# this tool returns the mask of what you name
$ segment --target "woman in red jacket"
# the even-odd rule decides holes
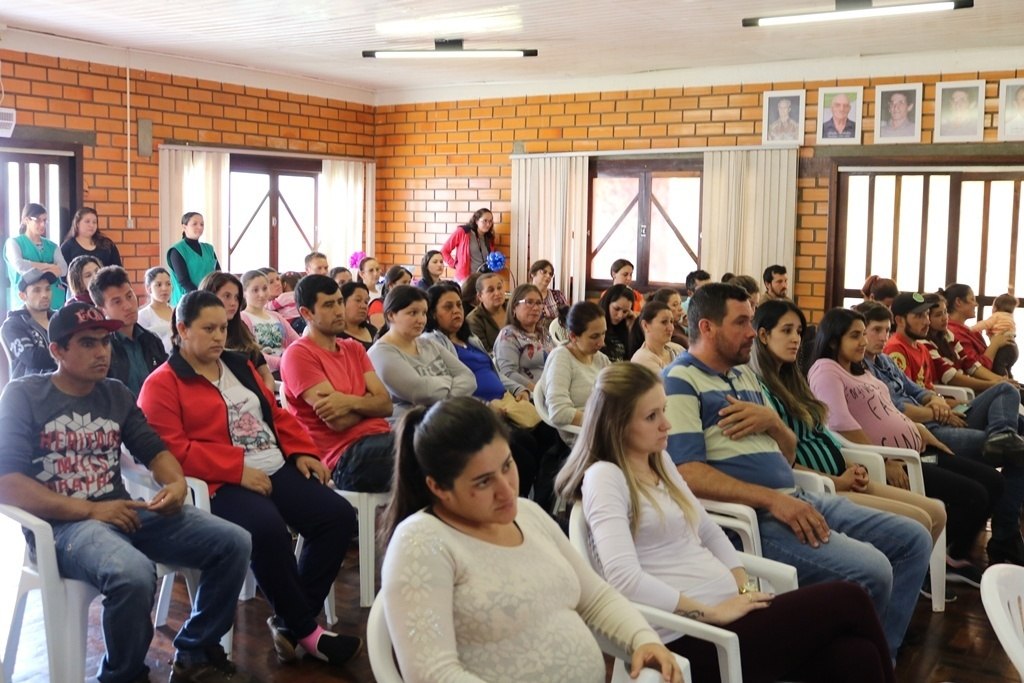
[[[327,632],[315,622],[357,527],[352,507],[325,485],[331,478],[303,427],[287,412],[279,407],[245,355],[225,350],[228,320],[223,302],[212,292],[194,291],[181,298],[172,317],[174,349],[170,358],[146,379],[138,403],[187,475],[207,481],[211,489],[211,511],[252,533],[252,571],[275,613],[268,621],[279,660],[294,661],[302,651],[333,664],[343,664],[360,651],[362,639]],[[297,563],[291,549],[290,526],[306,539],[303,553]]]
[[[488,254],[493,250],[494,236],[494,224],[492,212],[488,209],[482,208],[475,212],[467,224],[458,227],[449,237],[440,250],[446,264],[455,269],[456,278],[460,283],[465,281],[471,273],[479,272],[481,267],[486,265]]]

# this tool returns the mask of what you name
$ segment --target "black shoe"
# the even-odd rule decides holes
[[[987,545],[987,553],[990,565],[1005,563],[1024,566],[1024,540],[1019,533],[1016,533],[1009,539],[1002,540],[990,539]]]
[[[168,683],[253,683],[254,679],[249,675],[237,670],[235,666],[226,656],[222,648],[218,646],[207,650],[207,661],[189,666],[184,666],[179,661],[174,662]]]
[[[982,454],[985,461],[995,467],[1000,467],[1006,464],[1019,465],[1024,465],[1024,438],[1012,431],[1004,431],[989,437],[984,444]]]
[[[920,593],[921,597],[931,600],[932,598],[930,574],[926,574]],[[957,595],[951,592],[948,587],[944,587],[944,602],[949,603],[954,601],[957,599]]]
[[[280,621],[274,614],[267,619],[267,624],[271,632],[274,649],[280,663],[290,663],[298,660],[298,654],[295,649],[298,643],[297,639]]]
[[[363,645],[363,640],[357,637],[341,635],[325,631],[320,637],[315,651],[305,651],[311,656],[334,665],[342,665],[353,659],[361,652]]]
[[[962,583],[976,588],[980,588],[982,573],[979,569],[972,564],[966,563],[956,566],[947,563],[946,572],[946,578],[948,583]]]

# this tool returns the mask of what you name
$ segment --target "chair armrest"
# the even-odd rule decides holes
[[[970,388],[948,385],[934,384],[933,391],[941,396],[948,397],[967,402],[972,401],[975,397],[975,392]]]
[[[747,553],[741,552],[739,554],[744,567],[750,575],[767,580],[778,594],[798,589],[797,571],[794,566]]]
[[[40,576],[51,576],[56,577],[60,575],[57,563],[54,537],[50,523],[26,511],[14,506],[4,504],[0,504],[0,517],[4,517],[18,524],[33,535],[36,559],[36,566]]]
[[[211,512],[210,503],[210,496],[208,484],[203,480],[192,477],[186,477],[185,480],[193,499],[193,504],[199,509],[207,512]]]
[[[835,435],[843,448],[851,448],[858,451],[868,451],[879,455],[884,458],[899,460],[906,464],[911,491],[926,496],[920,454],[910,449],[860,444],[855,444],[845,439],[839,435]]]
[[[793,470],[794,479],[796,484],[806,491],[814,493],[823,494],[827,492],[824,480],[826,479],[818,473],[805,470]]]
[[[869,450],[862,450],[858,448],[849,448],[843,447],[841,451],[844,458],[848,464],[859,464],[863,466],[867,469],[869,475],[869,479],[878,483],[886,483],[885,467],[884,458],[877,453]]]
[[[744,551],[759,555],[761,554],[761,548],[757,515],[754,509],[745,505],[705,499],[700,499],[701,504],[709,514],[713,521],[721,527],[735,532],[742,539]]]

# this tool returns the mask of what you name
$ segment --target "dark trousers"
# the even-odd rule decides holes
[[[743,679],[745,683],[768,683],[780,680],[798,680],[807,683],[893,683],[895,679],[887,642],[870,598],[862,588],[852,582],[831,582],[809,586],[776,596],[770,607],[750,613],[724,628],[739,635]],[[694,683],[717,683],[720,679],[716,648],[710,642],[684,637],[666,644],[669,649],[689,660]]]
[[[922,467],[927,496],[944,501],[947,511],[947,542],[950,557],[963,559],[968,557],[978,535],[983,529],[993,509],[993,504],[1002,496],[1004,485],[1002,475],[992,467],[965,457],[937,453],[937,464],[924,463]]]
[[[258,584],[276,613],[292,633],[301,638],[311,634],[317,626],[316,619],[337,575],[345,554],[357,529],[355,512],[350,504],[325,485],[304,476],[289,462],[271,477],[272,494],[264,496],[238,485],[226,485],[219,488],[211,501],[211,512],[246,529],[252,536],[251,567]],[[292,550],[292,539],[289,526],[305,538],[304,549],[297,563]]]
[[[390,491],[394,467],[394,437],[392,432],[365,436],[352,444],[344,451],[333,472],[333,479],[337,488],[344,491],[354,491],[368,493],[377,493]]]

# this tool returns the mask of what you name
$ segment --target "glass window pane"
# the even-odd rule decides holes
[[[989,214],[987,242],[986,272],[984,287],[985,294],[995,296],[1008,292],[1010,276],[1009,270],[1010,262],[1008,246],[1011,242],[1012,222],[1014,195],[1014,181],[992,181],[990,189]]]
[[[898,262],[896,266],[896,280],[902,288],[917,289],[920,270],[921,233],[923,209],[923,194],[924,178],[919,175],[904,175],[901,179],[901,190],[899,212],[900,217]]]
[[[315,235],[315,204],[316,180],[311,177],[281,175],[278,179],[280,199],[278,209],[279,222],[278,239],[278,269],[283,270],[297,270],[301,272],[305,270],[304,260],[306,255],[319,247]]]
[[[850,175],[848,183],[846,242],[844,288],[859,289],[870,273],[865,272],[867,245],[865,239],[858,239],[854,236],[867,234],[867,214],[870,177],[863,175]]]
[[[984,181],[966,181],[962,183],[959,224],[959,234],[964,237],[972,235],[976,236],[981,235],[984,204]],[[981,239],[960,239],[958,245],[957,282],[966,283],[980,283]]]
[[[36,202],[41,203],[43,200],[40,195],[41,191],[40,182],[40,165],[37,163],[28,163],[27,168],[28,192],[28,202]]]
[[[270,179],[268,174],[256,173],[231,172],[230,177],[229,228],[229,254],[227,268],[234,273],[270,265],[270,214],[268,196]]]
[[[5,235],[9,237],[17,234],[20,223],[20,213],[21,211],[19,190],[21,185],[21,165],[16,162],[7,162],[7,168],[8,186],[6,189],[6,195],[7,215],[3,217],[6,224],[6,231]]]
[[[61,222],[62,215],[60,198],[61,194],[60,179],[60,167],[56,164],[46,164],[45,168],[47,176],[47,195],[45,203],[48,209],[48,238],[60,245],[61,240],[62,228]]]
[[[635,201],[639,193],[640,178],[597,177],[594,181],[593,187],[594,193],[591,241],[591,274],[594,279],[610,279],[610,266],[616,259],[625,258],[636,264],[637,260],[637,247],[638,207]],[[596,250],[608,234],[612,234],[601,250]],[[623,213],[632,202],[632,206],[624,217]]]
[[[946,284],[947,243],[948,237],[950,181],[949,175],[931,175],[929,179],[928,230],[927,234],[926,257],[924,267],[924,291],[935,291]]]
[[[874,177],[874,196],[871,265],[870,274],[877,274],[883,277],[891,277],[893,272],[892,249],[894,233],[895,201],[895,175],[880,175]]]
[[[701,181],[699,177],[653,177],[652,182],[652,195],[658,202],[651,207],[651,231],[648,243],[650,247],[648,281],[681,284],[685,278],[685,274],[698,268],[698,264],[679,240],[678,232],[694,255],[699,256],[700,204]]]

